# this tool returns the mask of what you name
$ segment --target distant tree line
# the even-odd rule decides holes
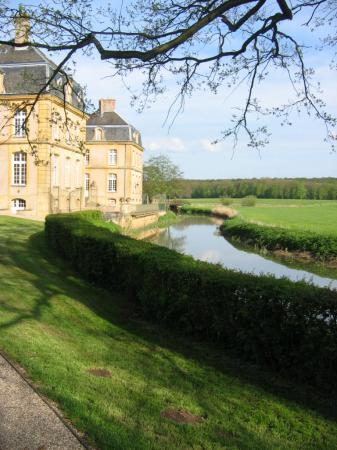
[[[292,179],[288,178],[261,178],[257,179],[240,179],[218,180],[181,180],[179,196],[183,198],[217,198],[224,197],[241,198],[249,195],[253,195],[259,198],[300,199],[337,200],[337,178],[296,178]]]

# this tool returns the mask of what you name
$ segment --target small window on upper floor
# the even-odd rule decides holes
[[[108,160],[108,164],[109,166],[113,166],[117,165],[117,150],[115,149],[111,149],[110,151],[109,149]]]
[[[15,137],[23,137],[25,136],[26,128],[26,111],[22,110],[21,111],[17,111],[14,116],[14,133]]]
[[[90,162],[90,151],[87,149],[85,152],[85,165],[88,166]]]

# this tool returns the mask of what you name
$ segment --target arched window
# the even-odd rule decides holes
[[[116,192],[117,190],[117,178],[116,174],[109,174],[108,179],[108,192]]]
[[[26,112],[22,110],[17,112],[16,112],[14,116],[14,135],[17,137],[23,137],[25,136]]]
[[[111,149],[110,151],[109,149],[108,164],[110,166],[115,166],[117,163],[117,150],[115,149]]]
[[[26,153],[21,151],[22,152],[15,152],[12,157],[12,174],[13,184],[16,185],[21,186],[26,185],[27,181],[27,155]]]
[[[23,199],[16,198],[18,199],[12,199],[12,211],[15,212],[21,210],[25,210],[26,208],[26,201]]]
[[[103,140],[103,130],[100,128],[95,128],[95,140],[99,141]]]

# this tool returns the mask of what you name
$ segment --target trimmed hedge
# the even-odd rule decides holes
[[[122,291],[138,308],[148,318],[179,333],[214,342],[216,346],[235,353],[245,359],[268,367],[300,380],[329,389],[337,390],[337,292],[299,282],[295,283],[285,279],[276,279],[270,276],[256,276],[224,269],[218,266],[196,260],[163,247],[129,238],[93,224],[90,214],[73,213],[47,216],[45,230],[47,241],[62,256],[68,260],[85,278],[113,291]]]
[[[322,260],[337,258],[337,240],[335,236],[323,235],[307,231],[295,230],[261,225],[245,222],[240,217],[224,222],[220,228],[223,234],[226,236],[239,238],[244,243],[269,250],[277,250],[279,249],[291,251],[308,251],[316,258]]]
[[[205,208],[187,205],[188,204],[185,204],[180,208],[180,212],[184,214],[193,215],[205,215],[212,216],[212,209],[210,208]]]

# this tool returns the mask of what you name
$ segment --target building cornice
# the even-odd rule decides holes
[[[67,102],[65,102],[57,96],[49,93],[44,93],[40,95],[38,102],[42,100],[48,100],[55,103],[64,108],[64,107],[78,116],[87,120],[89,119],[89,115],[83,111]],[[0,102],[3,100],[18,101],[33,100],[36,98],[36,94],[0,94]]]
[[[99,145],[103,146],[104,145],[111,145],[115,144],[122,145],[132,145],[134,146],[143,152],[144,152],[144,147],[143,147],[135,142],[131,141],[117,141],[119,140],[106,141],[100,140],[102,141],[98,141],[92,140],[94,141],[85,141],[85,145],[95,145],[96,147]]]

